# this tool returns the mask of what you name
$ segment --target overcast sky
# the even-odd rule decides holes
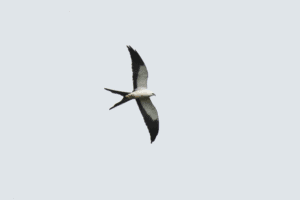
[[[57,0],[47,1],[18,0],[0,2],[0,153],[0,199],[7,200],[121,200],[164,200],[168,199],[189,200],[256,200],[277,199],[300,200],[300,145],[300,95],[299,91],[300,81],[300,22],[299,1],[269,1],[265,0],[239,1],[131,1],[113,1],[89,0],[85,1]],[[149,71],[148,88],[157,95],[151,98],[158,111],[160,122],[160,130],[155,142],[151,145],[149,133],[135,100],[112,110],[108,109],[122,98],[103,89],[107,88],[129,92],[133,90],[130,54],[125,45],[130,45],[139,52]]]

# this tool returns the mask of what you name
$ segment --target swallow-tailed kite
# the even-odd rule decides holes
[[[159,128],[159,123],[158,114],[156,109],[152,103],[150,99],[151,96],[155,95],[153,92],[147,89],[147,85],[148,73],[147,69],[142,59],[136,50],[134,50],[131,46],[127,46],[130,53],[132,62],[133,80],[133,92],[123,92],[109,89],[105,88],[107,90],[113,93],[123,96],[123,99],[110,108],[110,110],[130,100],[135,99],[138,105],[142,115],[150,133],[151,139],[151,143],[153,142],[158,134]]]

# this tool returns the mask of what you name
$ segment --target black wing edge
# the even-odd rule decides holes
[[[131,56],[132,61],[133,65],[134,63],[138,65],[145,65],[142,59],[136,50],[134,50],[131,46],[127,46],[127,47],[129,51]]]
[[[149,117],[141,104],[140,100],[138,99],[136,99],[137,103],[142,114],[145,122],[150,133],[151,138],[151,142],[152,144],[155,140],[158,134],[159,130],[159,120],[153,120]]]
[[[142,65],[145,65],[142,59],[136,50],[134,50],[131,46],[127,46],[128,50],[129,50],[132,62],[133,79],[133,86],[135,90],[137,87],[137,81],[138,73],[140,69],[141,64]]]

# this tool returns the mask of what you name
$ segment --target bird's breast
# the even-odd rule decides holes
[[[131,93],[127,95],[126,94],[126,98],[130,99],[134,99],[143,98],[150,97],[151,95],[149,92],[145,91],[135,91]]]

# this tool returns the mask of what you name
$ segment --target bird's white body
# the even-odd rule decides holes
[[[150,97],[156,94],[153,93],[153,92],[147,89],[138,89],[127,95],[126,94],[126,98],[130,99],[134,99],[143,98]]]

